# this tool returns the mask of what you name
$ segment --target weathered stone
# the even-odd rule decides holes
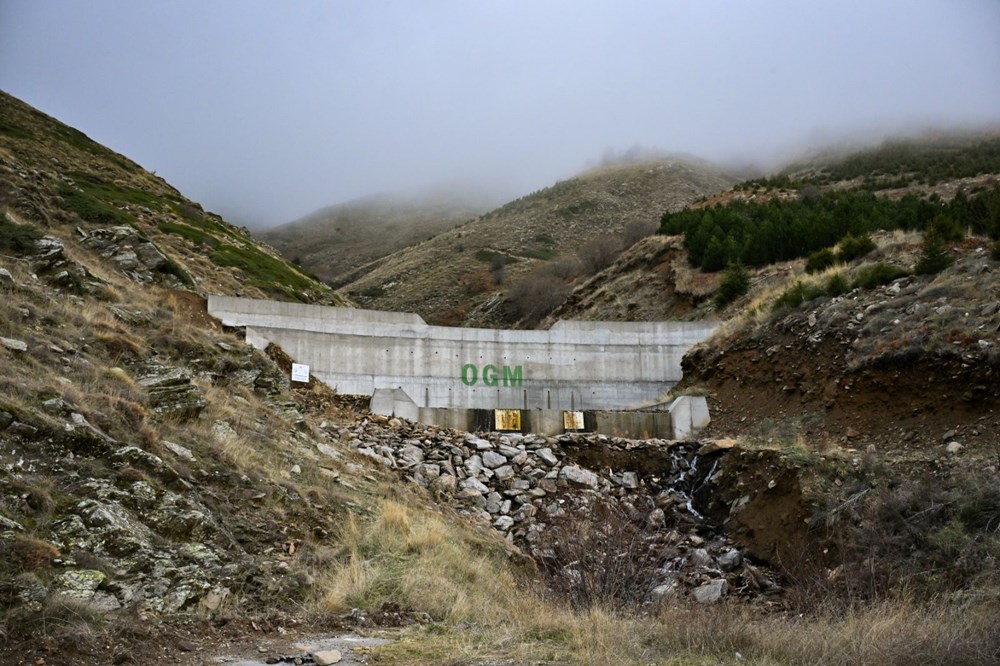
[[[472,488],[463,488],[456,494],[456,498],[461,502],[467,503],[479,509],[485,509],[486,503],[486,499],[482,493]]]
[[[0,532],[7,531],[23,531],[24,527],[19,523],[0,514]]]
[[[710,567],[713,563],[713,559],[706,549],[702,548],[697,548],[690,554],[690,560],[693,565],[700,567]]]
[[[38,433],[38,429],[35,427],[25,423],[16,421],[8,426],[7,430],[10,434],[27,439],[32,438]]]
[[[515,473],[512,466],[508,465],[504,465],[495,469],[494,472],[496,479],[500,481],[506,481],[513,478],[515,475]]]
[[[187,371],[180,368],[165,366],[155,362],[146,364],[144,375],[139,378],[137,383],[147,390],[151,407],[158,414],[186,417],[196,417],[207,404],[201,391],[191,380],[191,376]]]
[[[331,666],[338,663],[342,660],[342,655],[340,651],[336,650],[324,650],[312,653],[312,658],[317,666]]]
[[[14,285],[15,283],[14,279],[12,275],[8,270],[0,268],[0,284],[5,285]]]
[[[88,600],[92,598],[100,585],[107,579],[106,575],[100,571],[87,569],[74,569],[63,572],[56,581],[62,595],[77,599]]]
[[[621,486],[627,489],[637,489],[639,486],[638,478],[636,472],[624,472],[621,476]]]
[[[472,435],[468,435],[465,439],[466,443],[470,445],[474,449],[480,451],[484,451],[493,449],[493,445],[488,441]]]
[[[498,448],[499,452],[509,460],[512,460],[523,452],[519,449],[506,445],[501,444]]]
[[[719,601],[724,594],[728,591],[728,582],[724,579],[716,579],[702,585],[694,589],[693,594],[696,601],[703,604],[710,604]]]
[[[490,469],[494,469],[507,463],[507,458],[500,453],[490,450],[492,451],[485,451],[482,455],[483,464]]]
[[[409,465],[416,465],[423,462],[424,458],[424,453],[422,449],[413,445],[405,445],[399,450],[399,454],[403,461]]]
[[[674,581],[655,586],[650,593],[651,600],[655,602],[662,602],[676,594],[677,582]]]
[[[161,253],[157,247],[152,242],[144,242],[135,246],[135,254],[142,267],[147,270],[157,270],[167,265],[168,261],[165,255]]]
[[[26,342],[19,340],[10,338],[0,337],[0,345],[10,350],[18,352],[27,352],[28,347]]]
[[[574,465],[567,465],[562,468],[559,473],[559,478],[575,485],[596,489],[599,485],[599,477],[594,473]]]
[[[206,610],[210,612],[215,612],[219,610],[228,598],[230,594],[230,589],[223,587],[212,588],[200,601],[199,605]]]
[[[196,462],[196,459],[191,450],[184,446],[165,440],[162,443],[164,447],[170,451],[179,458],[188,462]]]
[[[457,479],[454,475],[444,474],[433,481],[434,488],[442,492],[451,493],[455,492],[457,485]]]
[[[945,448],[946,452],[953,455],[960,453],[964,448],[962,444],[956,441],[952,441],[947,444]]]
[[[316,445],[317,450],[318,450],[325,455],[333,459],[342,460],[344,456],[339,452],[330,446],[326,444],[321,442],[317,442]]]
[[[464,466],[466,470],[470,475],[474,476],[483,470],[483,461],[479,455],[472,455],[464,461]]]
[[[0,431],[4,430],[13,423],[14,419],[14,415],[6,411],[0,410]]]
[[[558,464],[558,459],[554,454],[550,448],[546,447],[534,451],[534,454],[541,459],[544,463],[550,467]]]
[[[742,556],[740,552],[736,550],[731,550],[720,555],[717,560],[721,569],[725,572],[730,572],[739,567],[742,562]]]
[[[488,487],[474,477],[468,477],[459,484],[462,489],[471,489],[483,494],[490,492]]]
[[[730,439],[721,439],[719,440],[712,440],[704,443],[698,451],[698,455],[701,456],[707,455],[722,450],[727,450],[732,448],[737,444],[736,440]]]
[[[439,477],[441,473],[439,464],[426,463],[419,466],[419,470],[426,478],[433,479]]]
[[[493,522],[493,526],[497,529],[503,531],[509,530],[513,526],[515,522],[513,518],[509,516],[502,515]]]
[[[647,518],[648,525],[656,527],[664,525],[665,519],[665,514],[662,508],[657,508],[650,512]]]

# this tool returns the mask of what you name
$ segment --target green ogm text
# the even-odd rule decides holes
[[[523,387],[523,373],[522,366],[503,366],[499,368],[491,363],[483,366],[481,373],[475,364],[467,364],[462,367],[461,376],[462,382],[467,386],[472,386],[480,382],[487,386],[497,386],[501,384],[505,387]]]

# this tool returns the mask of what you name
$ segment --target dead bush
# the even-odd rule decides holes
[[[660,581],[657,571],[666,560],[649,537],[654,529],[632,523],[622,509],[608,501],[596,501],[585,515],[566,516],[558,520],[545,533],[542,548],[553,555],[542,561],[542,568],[548,587],[576,608],[607,607],[635,607],[641,605]]]
[[[517,317],[530,325],[538,322],[564,302],[570,291],[570,287],[563,280],[542,270],[536,270],[524,277],[507,291],[507,299],[513,307]]]
[[[620,254],[623,248],[621,238],[606,234],[590,240],[580,246],[577,250],[577,255],[586,274],[593,275],[611,265]]]

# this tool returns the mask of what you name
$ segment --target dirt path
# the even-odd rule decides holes
[[[390,643],[390,638],[365,637],[355,634],[342,635],[323,637],[301,637],[286,641],[263,641],[256,648],[248,646],[229,654],[222,654],[211,657],[200,656],[198,663],[205,664],[224,664],[228,666],[264,666],[268,664],[314,664],[320,662],[312,655],[338,653],[342,656],[339,661],[321,663],[334,663],[345,666],[356,666],[368,663],[363,649]]]

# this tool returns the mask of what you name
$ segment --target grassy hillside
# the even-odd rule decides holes
[[[550,309],[559,303],[571,284],[585,278],[611,262],[620,251],[651,232],[664,209],[677,209],[701,197],[727,188],[734,180],[711,166],[669,160],[614,167],[592,171],[521,198],[418,245],[397,252],[358,271],[358,277],[344,287],[346,293],[367,307],[379,309],[416,311],[430,321],[458,325],[492,326],[536,323],[539,313],[518,310],[517,304],[551,301]]]
[[[414,196],[390,195],[374,196],[322,209],[299,220],[257,233],[258,237],[272,245],[288,259],[302,266],[328,283],[337,284],[342,278],[361,266],[459,225],[486,211],[489,207],[484,198],[448,193],[434,195]]]
[[[84,246],[95,252],[118,258],[114,263],[120,272],[131,273],[135,280],[194,290],[198,292],[266,296],[316,303],[347,303],[342,297],[267,246],[254,240],[246,229],[234,227],[181,195],[176,189],[123,156],[96,143],[81,132],[63,124],[0,91],[0,204],[11,213],[6,225],[26,222],[69,247]]]

